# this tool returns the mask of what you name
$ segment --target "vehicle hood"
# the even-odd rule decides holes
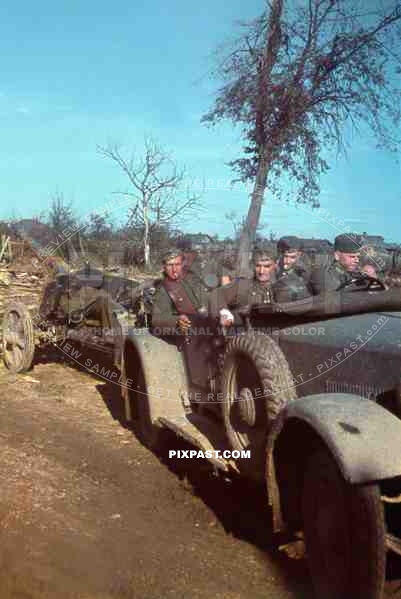
[[[401,356],[401,312],[370,312],[370,313],[345,316],[328,320],[314,322],[287,327],[279,331],[280,340],[290,343],[305,343],[322,347],[347,347],[356,344],[360,347],[364,346],[368,351],[386,354],[396,354]]]

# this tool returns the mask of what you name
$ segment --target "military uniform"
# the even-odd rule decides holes
[[[356,278],[363,278],[364,276],[359,270],[351,271],[347,270],[338,260],[333,259],[328,265],[312,270],[310,277],[310,283],[314,294],[319,294],[325,292],[335,291],[339,289]],[[349,233],[339,235],[335,238],[334,247],[335,251],[347,254],[359,254],[362,246],[362,238],[356,234]]]
[[[304,299],[312,295],[312,289],[305,271],[299,265],[295,265],[286,270],[278,273],[277,280],[273,286],[273,292],[274,300],[279,303],[289,302]]]
[[[212,316],[218,317],[221,309],[227,308],[234,311],[244,306],[270,304],[274,302],[273,286],[276,281],[275,264],[275,256],[270,249],[257,248],[254,252],[253,261],[255,269],[255,273],[253,277],[239,277],[229,284],[218,288],[210,293],[209,302],[209,312]],[[269,272],[268,280],[259,280],[266,278],[266,274],[262,271],[267,268]],[[262,265],[262,270],[259,274],[259,279],[257,271]]]
[[[277,273],[277,281],[274,287],[274,297],[276,302],[283,303],[304,299],[312,295],[312,290],[309,281],[305,257],[303,254],[303,244],[301,239],[295,236],[287,236],[280,238],[276,246],[279,254]],[[284,265],[284,259],[286,252],[298,252],[298,256],[295,262],[286,269]]]
[[[311,274],[310,283],[314,294],[319,294],[324,292],[335,291],[349,282],[358,275],[362,277],[362,273],[356,272],[352,273],[346,270],[342,264],[336,260],[333,260],[328,266],[320,268],[316,270],[312,270]]]
[[[263,285],[255,278],[239,278],[228,285],[220,287],[212,291],[209,296],[209,313],[214,317],[218,317],[221,309],[226,308],[231,310],[235,310],[243,306],[261,304],[271,304],[273,300],[272,286],[275,279],[271,280],[267,284]]]
[[[178,317],[182,314],[189,316],[202,312],[206,312],[207,298],[207,288],[199,277],[194,273],[188,272],[183,280],[173,281],[166,277],[158,284],[153,298],[152,315],[152,329],[159,334],[168,335],[174,335],[176,331]]]

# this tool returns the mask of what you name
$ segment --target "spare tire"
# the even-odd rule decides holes
[[[297,397],[293,379],[287,360],[276,342],[270,337],[256,331],[250,331],[232,338],[227,345],[224,358],[222,387],[223,399],[223,414],[226,436],[231,448],[238,451],[250,450],[250,459],[240,460],[239,465],[253,477],[260,478],[264,477],[265,451],[268,431],[278,414],[287,402]]]

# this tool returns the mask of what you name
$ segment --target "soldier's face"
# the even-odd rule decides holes
[[[171,280],[177,280],[183,277],[183,272],[184,262],[182,256],[177,256],[177,257],[167,260],[164,265],[164,271],[167,277]]]
[[[335,254],[336,259],[346,270],[351,272],[359,270],[360,252],[352,253],[336,251]]]
[[[283,266],[284,270],[288,270],[297,260],[301,254],[301,252],[297,250],[289,250],[284,253],[283,258]]]
[[[274,270],[276,265],[273,260],[260,260],[255,265],[255,274],[256,278],[259,282],[264,283],[269,281]]]

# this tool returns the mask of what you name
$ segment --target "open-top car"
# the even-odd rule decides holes
[[[109,349],[122,374],[122,392],[127,420],[136,418],[141,441],[154,448],[161,441],[163,429],[170,429],[193,444],[198,452],[224,471],[232,470],[265,482],[275,531],[304,532],[308,560],[317,597],[333,599],[356,597],[378,599],[382,595],[387,549],[401,554],[401,520],[397,520],[401,495],[401,300],[399,289],[387,290],[374,279],[356,280],[340,291],[288,303],[284,302],[242,310],[243,326],[222,330],[214,318],[200,314],[192,317],[192,328],[187,335],[163,337],[163,331],[152,331],[143,290],[132,289],[127,281],[113,282],[110,291],[98,297],[106,282],[100,275],[101,285],[95,286],[97,296],[82,307],[70,304],[60,311],[60,301],[45,309],[46,318],[35,326],[21,306],[9,306],[3,325],[3,346],[6,364],[19,371],[30,367],[35,336],[65,335],[83,341],[79,331],[83,328],[109,325],[114,334],[92,343]],[[71,291],[63,289],[60,298],[72,299]],[[120,302],[128,293],[130,301]]]
[[[133,413],[138,420],[142,438],[150,446],[157,445],[163,428],[168,428],[192,443],[218,467],[229,470],[235,468],[245,475],[265,481],[275,531],[304,532],[308,558],[317,597],[333,598],[364,597],[377,599],[382,595],[387,549],[401,554],[400,524],[396,521],[401,500],[401,298],[398,290],[385,290],[379,281],[365,279],[353,283],[341,291],[293,302],[252,307],[243,313],[243,326],[224,333],[211,318],[200,315],[193,319],[192,333],[175,341],[156,337],[149,330],[126,330],[122,366],[128,384],[123,389],[128,419]],[[235,451],[239,457],[235,461],[224,458],[224,449]],[[248,449],[250,457],[243,457]]]

